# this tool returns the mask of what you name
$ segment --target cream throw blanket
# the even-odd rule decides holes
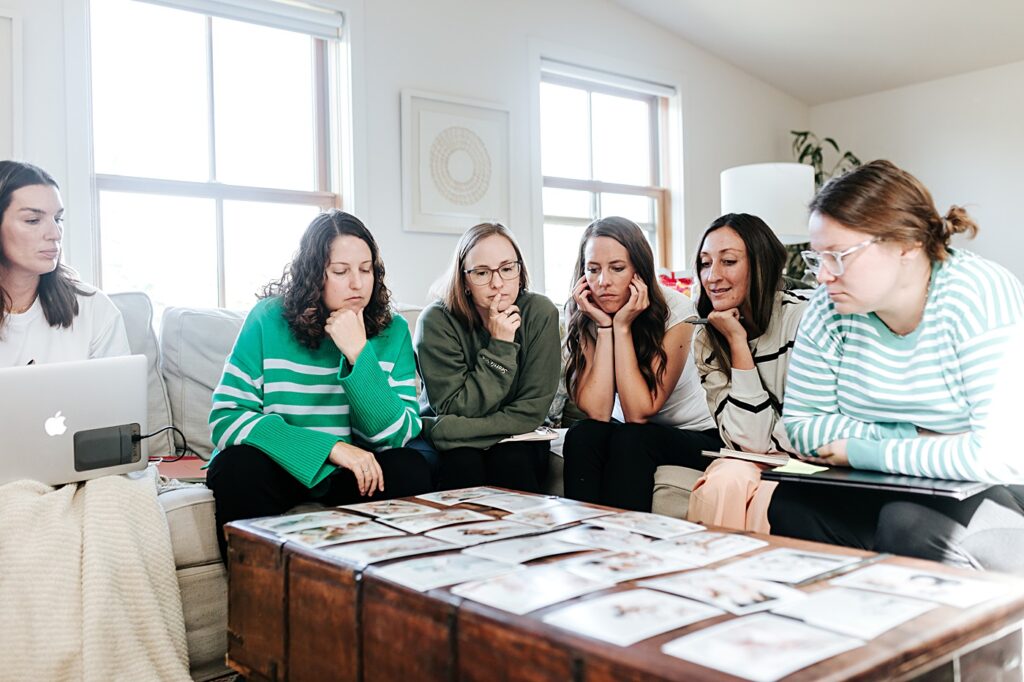
[[[161,680],[189,680],[187,648],[180,596],[166,519],[156,497],[158,478],[155,465],[132,476],[108,476],[55,489],[35,481],[16,481],[0,487],[0,658],[0,680]]]

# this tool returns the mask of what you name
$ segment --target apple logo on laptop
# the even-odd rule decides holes
[[[47,419],[44,423],[44,428],[48,436],[59,436],[64,434],[67,429],[65,422],[66,417],[61,414],[61,410],[57,412],[54,416]]]

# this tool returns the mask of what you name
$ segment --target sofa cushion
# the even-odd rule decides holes
[[[172,424],[170,407],[165,384],[159,369],[159,350],[152,324],[153,309],[149,297],[140,291],[110,294],[110,298],[120,311],[125,325],[130,349],[132,353],[145,355],[147,362],[148,385],[147,394],[147,426],[150,433]],[[168,431],[142,442],[142,453],[147,456],[162,456],[172,454],[175,448],[172,433]]]
[[[652,512],[663,515],[686,520],[691,492],[698,479],[702,476],[704,472],[680,466],[666,465],[657,468],[655,473]]]
[[[225,360],[232,348],[244,318],[243,313],[219,309],[172,308],[165,309],[161,327],[162,373],[166,383],[174,424],[183,431],[190,447],[198,456],[208,460],[213,450],[208,422],[213,392],[220,380]]]
[[[228,609],[227,576],[223,563],[179,569],[177,574],[182,600],[182,609],[185,623],[191,678],[198,681],[221,677],[228,672],[225,662],[227,647],[227,613]]]
[[[171,538],[171,543],[176,569],[221,562],[216,535],[214,500],[212,492],[205,485],[197,484],[172,488],[161,491],[158,499],[165,513]]]

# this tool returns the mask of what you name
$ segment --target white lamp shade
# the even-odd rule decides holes
[[[784,244],[796,244],[808,241],[808,206],[814,195],[814,173],[811,165],[797,163],[764,163],[739,166],[721,172],[721,214],[736,213],[746,213],[758,216],[768,224]]]

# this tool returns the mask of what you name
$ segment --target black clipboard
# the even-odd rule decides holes
[[[840,486],[906,493],[948,497],[958,500],[963,500],[990,488],[992,484],[977,482],[940,479],[901,475],[842,467],[831,467],[826,470],[811,474],[777,472],[773,470],[762,471],[761,479],[782,482]]]

